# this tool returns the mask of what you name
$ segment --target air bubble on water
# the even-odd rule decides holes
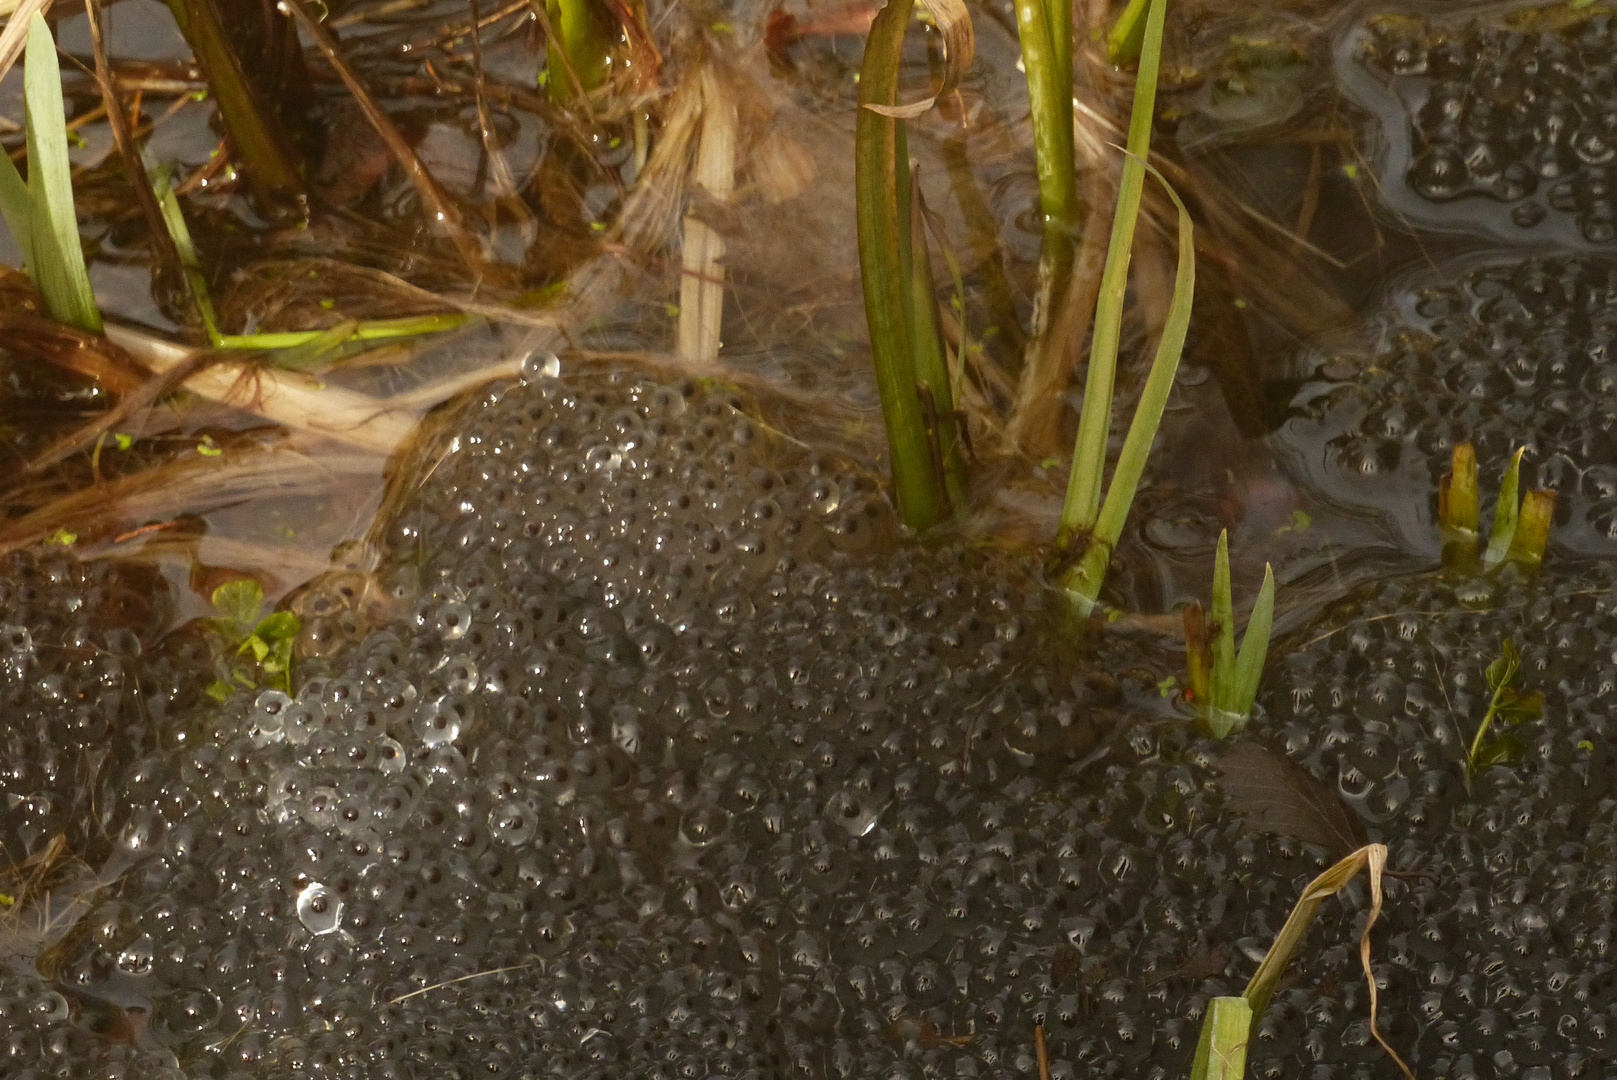
[[[555,353],[543,350],[534,350],[522,358],[520,366],[521,378],[526,382],[533,382],[540,379],[557,379],[561,372],[561,361]]]
[[[316,935],[330,934],[340,928],[344,905],[335,892],[319,882],[311,882],[301,890],[297,897],[296,908],[298,919],[307,930]]]

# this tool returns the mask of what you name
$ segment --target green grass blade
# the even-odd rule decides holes
[[[1191,1080],[1242,1080],[1253,1015],[1251,1007],[1244,997],[1216,997],[1210,1000],[1192,1065]]]
[[[1233,689],[1235,681],[1235,644],[1232,594],[1227,535],[1226,530],[1221,532],[1215,555],[1215,568],[1211,604],[1211,641],[1213,661],[1210,719],[1216,736],[1228,735],[1227,717],[1233,710]]]
[[[1195,281],[1194,225],[1181,199],[1156,169],[1144,166],[1164,185],[1178,212],[1178,264],[1170,307],[1142,396],[1132,419],[1106,497],[1082,555],[1064,584],[1080,598],[1080,608],[1095,600],[1134,499],[1178,369],[1192,313]]]
[[[26,114],[32,254],[29,266],[49,311],[55,319],[93,333],[101,332],[102,320],[91,289],[81,247],[73,195],[60,70],[54,42],[43,17],[35,13],[30,25],[25,64],[24,89]]]
[[[31,264],[32,241],[31,228],[31,202],[26,184],[9,155],[0,150],[4,161],[0,163],[0,209],[16,241],[27,269]]]
[[[471,318],[461,311],[437,314],[405,317],[393,319],[364,321],[352,325],[351,339],[359,341],[383,340],[415,336],[451,330],[464,326]],[[297,348],[316,340],[329,331],[260,332],[246,335],[222,335],[217,347],[233,349],[262,350]]]
[[[1517,526],[1519,510],[1519,480],[1520,464],[1525,450],[1524,446],[1515,452],[1502,482],[1491,528],[1490,539],[1484,554],[1484,568],[1492,568],[1504,561],[1510,548]]]
[[[176,194],[173,189],[168,169],[164,167],[151,171],[151,182],[162,213],[163,221],[178,255],[197,310],[211,345],[217,348],[224,346],[224,338],[218,327],[216,314],[195,246]]]
[[[900,53],[914,0],[889,0],[872,23],[861,71],[855,147],[856,214],[862,284],[874,366],[887,434],[896,503],[901,522],[920,532],[946,519],[949,512],[942,482],[935,472],[924,418],[915,382],[914,351],[910,336],[911,284],[904,271],[910,255],[903,235],[909,222],[899,211],[907,197],[909,180],[907,154],[901,155],[904,122],[866,106],[896,106]]]
[[[1062,512],[1058,542],[1065,546],[1077,535],[1091,531],[1098,515],[1110,425],[1118,349],[1132,246],[1148,157],[1158,78],[1166,0],[1150,0],[1127,142],[1129,157],[1125,159],[1110,240],[1097,303],[1088,372],[1069,482]]]
[[[587,92],[600,86],[605,80],[610,69],[611,36],[592,0],[546,0],[545,5],[550,25],[559,38],[560,49],[554,48],[555,42],[547,43],[547,61],[548,86],[552,101],[562,104],[572,99],[576,90]]]
[[[1272,630],[1275,590],[1275,582],[1271,566],[1266,565],[1265,577],[1245,630],[1236,664],[1233,709],[1241,718],[1241,726],[1249,718],[1256,698],[1268,650]]]

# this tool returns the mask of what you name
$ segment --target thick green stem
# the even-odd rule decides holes
[[[1070,0],[1016,0],[1015,7],[1029,96],[1041,206],[1047,230],[1068,230],[1074,220],[1076,199],[1073,137],[1071,11]]]
[[[256,193],[275,204],[299,199],[305,194],[302,176],[285,134],[276,118],[259,100],[244,75],[239,61],[226,36],[214,0],[168,0],[169,8],[205,74],[231,142]]]

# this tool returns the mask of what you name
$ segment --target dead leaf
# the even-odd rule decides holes
[[[1362,823],[1335,792],[1303,768],[1251,741],[1238,740],[1217,762],[1223,792],[1231,809],[1243,817],[1249,829],[1293,838],[1325,848],[1336,858],[1366,845]]]

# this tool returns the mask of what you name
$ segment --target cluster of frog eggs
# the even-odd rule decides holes
[[[1182,1076],[1209,996],[1237,992],[1320,858],[1298,842],[1248,834],[1220,805],[1213,746],[1177,725],[1112,730],[1101,721],[1115,688],[1080,668],[1033,582],[990,553],[904,549],[862,477],[761,434],[722,393],[609,373],[506,389],[470,408],[430,482],[395,522],[402,617],[306,669],[293,697],[272,690],[187,715],[162,749],[142,745],[115,789],[124,824],[111,860],[129,869],[38,965],[51,980],[0,977],[0,1008],[31,1010],[0,1076],[143,1077],[1025,1077],[1037,1076],[1033,1024],[1049,1031],[1052,1076]],[[1598,1074],[1604,1066],[1612,851],[1609,806],[1570,790],[1595,778],[1612,678],[1610,595],[1587,589],[1562,597],[1554,579],[1495,598],[1390,590],[1331,617],[1344,628],[1277,668],[1271,705],[1289,753],[1341,787],[1394,844],[1396,861],[1436,875],[1396,887],[1386,918],[1384,1032],[1419,1061],[1457,1076]],[[1315,932],[1300,982],[1279,996],[1253,1047],[1254,1075],[1384,1076],[1388,1063],[1369,1037],[1354,945],[1362,890]],[[1431,639],[1455,709],[1474,711],[1479,663],[1506,626],[1524,643],[1528,686],[1548,692],[1542,743],[1520,769],[1487,774],[1471,801],[1456,798],[1458,743],[1427,708],[1441,692],[1410,669],[1405,634]],[[1380,612],[1476,610],[1412,630]],[[1370,709],[1343,696],[1380,688]]]
[[[1532,229],[1552,211],[1574,219],[1583,238],[1594,245],[1617,242],[1617,123],[1617,27],[1610,12],[1600,11],[1556,25],[1513,24],[1485,18],[1448,30],[1415,16],[1383,16],[1369,20],[1360,44],[1360,61],[1389,81],[1413,114],[1407,184],[1423,199],[1444,202],[1475,194],[1511,205],[1510,218],[1519,228]]]
[[[1377,353],[1368,365],[1323,362],[1294,400],[1294,415],[1276,439],[1314,484],[1347,501],[1383,498],[1394,513],[1425,507],[1450,464],[1454,443],[1473,442],[1484,478],[1499,477],[1515,448],[1526,446],[1522,483],[1557,490],[1557,542],[1599,550],[1617,539],[1617,263],[1588,256],[1492,256],[1435,279],[1427,275],[1393,289],[1380,313]],[[1391,491],[1376,479],[1403,473],[1403,490]]]

